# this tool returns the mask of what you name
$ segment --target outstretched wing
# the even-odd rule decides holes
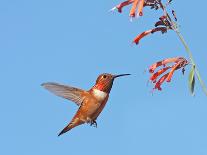
[[[57,83],[49,82],[47,83],[43,83],[42,85],[44,88],[58,96],[59,96],[72,101],[76,103],[79,107],[80,106],[84,99],[83,94],[84,92],[85,94],[85,91],[80,89],[64,85],[59,84]]]

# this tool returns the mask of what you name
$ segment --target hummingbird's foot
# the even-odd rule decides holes
[[[94,120],[93,119],[90,123],[90,126],[93,126],[97,128],[97,122]]]

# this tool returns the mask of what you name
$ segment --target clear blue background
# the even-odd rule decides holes
[[[9,0],[0,2],[0,88],[1,92],[0,99],[1,106],[0,111],[0,154],[16,155],[59,154],[86,154],[95,155],[116,154],[123,155],[127,154],[154,155],[196,155],[207,155],[207,102],[206,97],[197,82],[196,89],[196,96],[192,98],[189,92],[187,83],[188,75],[183,76],[180,70],[176,72],[170,84],[164,84],[161,92],[156,91],[152,96],[150,92],[154,86],[146,83],[150,75],[145,71],[152,63],[165,58],[179,56],[186,56],[183,46],[173,31],[163,35],[158,33],[145,38],[141,41],[139,46],[131,46],[131,41],[138,33],[151,28],[161,15],[161,11],[156,11],[145,8],[143,17],[130,23],[128,16],[129,8],[125,8],[123,14],[109,13],[109,9],[122,1],[116,0],[99,1],[39,0],[32,1],[24,0]],[[42,88],[40,83],[51,81],[67,84],[85,89],[89,89],[94,83],[98,74],[105,72],[117,74],[122,73],[129,73],[133,75],[115,80],[107,106],[98,119],[98,129],[83,124],[60,137],[56,136],[66,125],[70,121],[77,109],[76,105],[71,102],[55,96]],[[182,32],[190,46],[204,81],[207,83],[206,60],[207,56],[206,49],[207,24],[206,19],[206,11],[207,1],[203,0],[198,4],[194,2],[174,0],[172,6],[176,11]],[[189,73],[189,66],[185,72]]]

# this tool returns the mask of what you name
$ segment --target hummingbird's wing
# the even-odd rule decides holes
[[[43,83],[42,85],[44,88],[58,96],[62,97],[66,99],[70,100],[74,102],[79,106],[80,106],[84,99],[84,95],[82,95],[86,92],[85,91],[80,89],[64,85],[59,84],[57,83],[50,82],[46,83]]]

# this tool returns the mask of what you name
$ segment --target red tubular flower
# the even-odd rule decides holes
[[[174,58],[170,58],[157,62],[150,66],[149,72],[152,73],[154,73],[154,70],[158,67],[162,65],[165,66],[166,64],[176,62],[177,58],[178,57]]]
[[[170,68],[172,67],[167,66],[169,67],[166,67],[162,69],[161,69],[155,73],[151,75],[153,76],[150,77],[151,82],[152,80],[154,84],[155,83],[158,76],[159,76]]]
[[[141,0],[134,0],[132,7],[130,11],[129,17],[130,16],[131,17],[135,17],[136,13],[135,13],[140,1]]]
[[[165,59],[161,61],[159,61],[150,66],[149,71],[152,75],[151,74],[150,80],[154,83],[155,83],[154,89],[162,90],[161,87],[162,83],[166,80],[166,82],[170,82],[175,71],[176,70],[181,69],[179,68],[184,68],[185,66],[189,64],[189,63],[185,58],[181,57],[174,57],[176,58],[171,58]],[[165,74],[157,81],[158,77],[164,73],[169,69],[171,68],[171,71]],[[161,69],[154,73],[155,70],[159,67],[161,66],[164,66],[164,68]],[[170,63],[176,63],[173,65],[165,67],[167,65]]]
[[[133,43],[138,44],[139,44],[139,41],[144,37],[152,33],[152,29],[150,30],[148,30],[143,32],[134,38]]]
[[[133,43],[138,44],[139,44],[139,41],[144,37],[150,34],[154,34],[152,33],[157,32],[159,31],[163,33],[166,33],[167,32],[167,28],[165,27],[156,27],[156,28],[148,30],[144,32],[143,32],[136,37],[134,38]]]
[[[138,35],[133,41],[133,43],[138,44],[141,39],[146,36],[150,34],[152,34],[159,31],[163,34],[167,32],[167,30],[172,29],[171,24],[167,19],[167,17],[165,16],[161,16],[159,19],[159,21],[155,23],[155,28],[150,30],[148,30]]]
[[[112,10],[112,11],[116,9],[117,9],[119,13],[122,13],[122,8],[128,5],[129,5],[135,1],[133,0],[128,0],[126,1],[125,1],[119,4],[110,10]]]
[[[161,91],[162,90],[161,85],[166,79],[168,77],[169,73],[168,73],[164,75],[157,81],[159,82],[156,82],[154,89],[157,89]]]
[[[142,10],[143,11],[144,4],[144,0],[134,0],[132,7],[130,11],[129,17],[130,16],[131,17],[135,17],[136,15],[136,10],[139,12],[137,14],[140,16],[144,15],[143,14]]]
[[[143,16],[143,10],[144,4],[144,0],[140,0],[138,8],[138,14],[139,16]]]
[[[136,12],[137,10],[137,14],[140,16],[144,15],[143,14],[142,9],[143,11],[143,7],[150,6],[152,10],[153,9],[157,9],[156,10],[159,8],[159,4],[160,2],[156,0],[127,0],[117,5],[113,8],[111,9],[112,11],[116,9],[117,9],[119,13],[121,13],[123,8],[124,7],[129,5],[132,4],[132,7],[130,11],[130,17],[134,17],[136,16]]]
[[[173,75],[174,71],[178,69],[179,63],[178,63],[174,65],[169,73],[169,74],[166,80],[168,82],[170,82]]]
[[[151,6],[152,10],[153,8],[158,9],[158,4],[156,0],[127,0],[117,5],[113,8],[111,9],[112,11],[116,9],[117,9],[119,13],[123,13],[122,12],[123,7],[127,6],[131,4],[132,4],[132,7],[129,14],[130,17],[135,17],[137,13],[140,16],[144,15],[143,14],[143,7],[147,6]]]

